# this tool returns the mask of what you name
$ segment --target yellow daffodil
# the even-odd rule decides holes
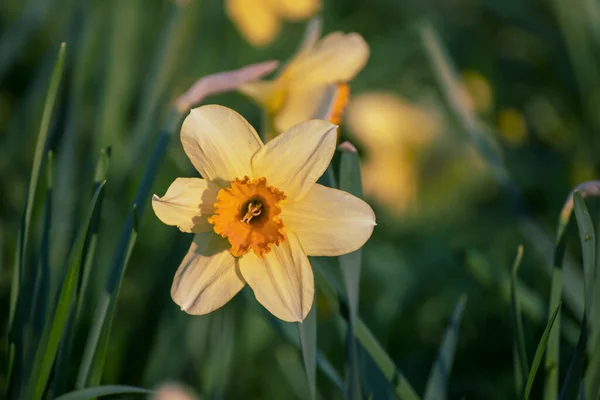
[[[419,182],[418,171],[423,151],[441,132],[440,117],[434,112],[404,100],[394,94],[387,92],[369,92],[356,97],[349,106],[347,123],[350,129],[365,148],[368,157],[363,164],[365,192],[377,200],[395,214],[401,214],[414,205],[417,196]]]
[[[265,109],[273,126],[275,135],[302,121],[314,118],[327,119],[336,124],[340,121],[341,114],[349,98],[349,89],[348,82],[354,78],[366,63],[369,55],[369,47],[362,37],[356,33],[345,34],[340,32],[334,32],[319,40],[309,40],[283,70],[277,78],[271,81],[254,81],[241,86],[240,91],[250,97]]]
[[[261,47],[269,45],[275,39],[281,28],[281,20],[286,19],[294,21],[303,20],[315,14],[320,9],[320,0],[226,0],[226,9],[229,16],[246,40],[254,46]]]
[[[337,126],[326,121],[314,120],[298,124],[264,145],[251,124],[235,112],[222,106],[208,105],[192,110],[182,125],[181,138],[184,150],[203,178],[177,178],[162,198],[154,196],[152,203],[155,213],[162,222],[196,234],[193,242],[176,273],[171,292],[172,298],[185,311],[191,314],[206,314],[224,305],[248,283],[259,302],[278,318],[287,321],[302,321],[312,306],[314,290],[313,274],[307,255],[336,256],[359,249],[371,235],[375,222],[375,216],[369,204],[347,193],[315,183],[327,168],[334,153],[337,137]]]

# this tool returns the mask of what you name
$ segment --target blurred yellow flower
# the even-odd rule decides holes
[[[513,108],[505,108],[500,111],[498,115],[498,129],[503,138],[510,144],[515,146],[523,144],[527,137],[527,123],[522,113]]]
[[[462,75],[462,79],[466,96],[468,100],[468,104],[471,106],[472,110],[481,113],[489,111],[493,104],[493,91],[491,85],[484,75],[477,71],[465,71]]]
[[[306,19],[315,14],[320,9],[320,0],[226,0],[226,9],[229,16],[246,40],[254,46],[259,47],[267,46],[275,39],[281,28],[281,19],[286,19],[294,21]]]
[[[396,213],[403,213],[416,199],[418,179],[418,153],[440,134],[441,126],[439,117],[435,113],[403,100],[394,94],[385,92],[369,92],[356,97],[349,105],[347,117],[348,126],[367,151],[367,159],[363,164],[365,192]]]
[[[290,61],[278,77],[271,81],[254,81],[241,86],[240,91],[250,97],[265,109],[268,114],[274,129],[273,136],[300,122],[313,118],[327,119],[337,124],[349,97],[349,88],[347,83],[354,78],[366,63],[369,56],[369,47],[362,37],[356,33],[345,34],[340,32],[334,32],[317,41],[316,36],[305,44],[298,54]]]
[[[185,311],[191,314],[206,314],[224,305],[248,282],[258,301],[278,318],[287,321],[302,321],[312,306],[314,290],[313,274],[307,255],[336,256],[356,250],[368,240],[375,224],[375,215],[367,203],[345,192],[315,184],[330,163],[336,146],[337,126],[326,121],[316,120],[299,123],[264,145],[251,125],[237,113],[225,107],[210,105],[193,109],[182,124],[181,137],[184,150],[203,178],[177,178],[163,197],[153,196],[152,206],[157,216],[165,224],[178,226],[181,231],[196,233],[195,239],[176,273],[171,292],[173,300]]]

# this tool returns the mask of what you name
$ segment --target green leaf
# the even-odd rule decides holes
[[[459,331],[461,321],[467,298],[464,294],[459,300],[456,306],[451,320],[447,328],[435,362],[430,373],[428,381],[426,385],[424,397],[425,400],[441,400],[447,398],[446,390],[449,376],[452,368]]]
[[[369,355],[393,388],[397,396],[404,400],[416,400],[421,399],[387,353],[368,328],[358,316],[356,323],[355,337]],[[343,299],[341,285],[332,272],[332,268],[329,268],[331,260],[323,257],[310,257],[311,264],[316,275],[317,282],[323,294],[334,304]],[[347,313],[341,312],[341,317],[347,319]],[[347,308],[343,303],[341,309]]]
[[[107,285],[103,291],[100,298],[84,350],[80,367],[76,382],[76,388],[83,388],[89,384],[96,385],[100,383],[105,359],[109,345],[109,341],[116,301],[125,269],[137,238],[138,220],[136,204],[132,206],[131,216],[132,220],[131,225],[132,230],[128,236],[129,240],[122,268],[120,268],[121,274],[115,284],[115,286]]]
[[[150,394],[154,393],[153,391],[146,389],[131,386],[117,385],[106,385],[78,390],[64,394],[55,398],[55,400],[87,400],[102,396],[128,394]]]
[[[11,295],[9,309],[9,332],[12,332],[14,337],[13,325],[18,298],[18,290],[22,284],[21,280],[25,277],[25,256],[28,250],[28,245],[31,219],[40,175],[50,122],[51,120],[64,67],[66,50],[66,46],[63,42],[60,47],[55,65],[52,74],[45,102],[37,141],[34,155],[34,159],[28,191],[25,213],[22,223],[17,257],[18,267],[13,270],[13,281],[11,287]]]
[[[58,302],[52,317],[47,321],[37,349],[32,370],[27,388],[28,394],[25,398],[35,400],[42,399],[54,362],[63,331],[75,293],[76,282],[79,269],[82,263],[82,255],[91,219],[97,204],[97,200],[104,187],[104,183],[99,186],[90,203],[86,218],[79,231],[67,262],[66,271],[60,291]]]
[[[585,356],[587,344],[587,335],[588,329],[587,318],[584,314],[584,317],[581,328],[579,340],[574,354],[571,360],[560,394],[560,398],[565,400],[572,399],[576,399],[581,390],[583,369],[585,360]]]
[[[343,255],[339,257],[339,263],[341,275],[344,282],[345,289],[348,305],[349,322],[347,331],[346,344],[347,361],[348,365],[346,375],[346,399],[361,399],[360,368],[358,354],[354,337],[355,326],[358,313],[359,295],[361,268],[362,250],[360,249],[351,253]],[[358,154],[355,148],[349,142],[345,142],[338,146],[341,154],[339,178],[339,189],[350,193],[360,198],[363,198],[363,193],[359,160]]]
[[[574,207],[576,219],[578,227],[583,257],[585,303],[586,315],[591,310],[592,290],[594,281],[595,261],[595,234],[592,220],[583,198],[580,192],[575,191],[573,195],[574,199]],[[590,316],[587,315],[589,321]]]
[[[385,377],[392,385],[397,396],[403,400],[419,400],[420,398],[414,390],[406,378],[396,366],[392,360],[362,320],[358,319],[356,327],[356,337],[370,355]]]
[[[511,293],[511,307],[513,334],[513,343],[515,363],[515,384],[517,393],[521,394],[528,375],[529,376],[527,355],[524,336],[519,293],[517,289],[518,271],[522,260],[523,252],[523,247],[519,245],[512,269],[510,289]]]
[[[557,315],[560,311],[562,303],[561,302],[552,315],[543,333],[535,353],[527,381],[524,396],[525,400],[529,399],[530,392],[534,382],[536,374],[547,346],[548,338],[551,331],[555,323]],[[559,328],[557,325],[557,331]]]
[[[317,336],[316,298],[314,304],[304,320],[304,321],[298,323],[298,328],[300,341],[309,390],[310,390],[310,397],[314,400],[316,395],[316,360]]]

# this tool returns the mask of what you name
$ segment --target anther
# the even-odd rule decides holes
[[[241,220],[243,222],[248,224],[251,222],[252,218],[259,216],[262,212],[262,203],[255,201],[251,201],[248,205],[246,214],[244,216]]]

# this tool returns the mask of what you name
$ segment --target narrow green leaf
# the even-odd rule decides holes
[[[529,374],[526,348],[522,322],[521,309],[519,293],[517,288],[518,272],[522,259],[523,253],[523,247],[519,245],[512,269],[510,289],[511,293],[511,312],[513,321],[512,325],[513,329],[513,342],[515,362],[516,367],[515,372],[515,385],[518,394],[522,393],[524,383],[525,383]]]
[[[544,389],[544,400],[556,400],[558,396],[559,357],[560,353],[560,341],[561,329],[553,329],[549,335],[545,357],[545,371],[546,377]],[[553,307],[557,309],[562,300],[562,268],[554,265],[551,280],[550,298],[549,307]],[[555,323],[559,328],[561,325],[561,313],[560,308],[555,317]]]
[[[488,127],[483,125],[476,114],[468,104],[467,98],[463,94],[463,86],[455,67],[436,30],[432,24],[427,22],[421,25],[419,31],[420,37],[434,73],[445,97],[447,104],[454,114],[470,140],[488,166],[520,220],[517,226],[522,232],[523,236],[529,240],[532,246],[541,257],[548,257],[550,249],[555,246],[547,234],[529,214],[522,194],[511,178],[499,151],[500,147],[491,142],[494,136],[487,134]],[[564,267],[565,295],[565,304],[578,315],[583,308],[579,301],[583,280],[575,263],[567,262]],[[551,267],[543,269],[551,276]]]
[[[419,400],[420,398],[406,378],[400,371],[366,325],[358,318],[356,328],[356,336],[358,340],[369,354],[380,369],[386,378],[392,385],[397,396],[403,400]]]
[[[243,297],[250,306],[255,308],[256,312],[261,313],[277,333],[288,342],[298,347],[300,346],[298,337],[293,334],[293,330],[286,329],[289,325],[274,317],[254,300],[250,291],[246,290],[242,291]],[[318,367],[329,379],[332,384],[341,392],[343,392],[343,382],[337,371],[333,365],[321,351],[317,349],[316,352],[316,362]]]
[[[125,255],[123,266],[120,270],[121,274],[116,281],[115,286],[107,285],[101,295],[92,324],[82,358],[81,364],[76,382],[76,388],[83,388],[88,385],[98,385],[101,380],[106,355],[108,351],[110,334],[116,305],[116,301],[125,270],[126,265],[127,265],[137,238],[138,220],[137,208],[135,203],[132,208],[131,215],[132,221],[131,226],[132,230],[129,236],[129,241]]]
[[[23,275],[25,271],[24,263],[26,254],[28,249],[28,243],[31,219],[40,175],[49,127],[61,79],[63,73],[66,48],[64,42],[60,47],[55,65],[52,74],[43,110],[42,118],[35,150],[33,163],[27,198],[26,207],[21,229],[21,235],[18,258],[19,268],[12,272],[16,275],[13,279],[17,286],[12,286],[12,290],[17,290],[18,286],[22,284]],[[9,310],[9,331],[11,331],[16,309],[17,296],[11,296],[11,302]]]
[[[562,304],[561,302],[552,315],[543,333],[535,353],[527,381],[525,390],[524,395],[525,400],[529,399],[529,397],[537,371],[542,360],[547,344],[549,335],[554,326],[556,318],[561,308]],[[557,326],[556,328],[557,330],[561,327]]]
[[[360,368],[354,333],[358,312],[361,269],[362,250],[360,249],[354,252],[340,256],[339,263],[341,275],[344,282],[348,306],[349,320],[346,341],[347,364],[346,379],[346,399],[361,399]],[[359,198],[363,198],[363,192],[359,159],[357,151],[349,142],[344,142],[338,148],[341,154],[339,176],[339,189],[350,193]]]
[[[27,399],[37,400],[42,398],[54,363],[58,347],[75,293],[76,279],[81,263],[82,254],[90,223],[98,198],[104,187],[104,183],[99,186],[90,203],[86,218],[77,236],[67,263],[66,270],[56,308],[52,317],[47,322],[37,349],[32,370],[27,388]]]
[[[150,159],[147,164],[133,203],[133,207],[127,217],[118,242],[114,257],[100,302],[97,306],[92,328],[88,337],[76,383],[76,388],[82,388],[89,384],[99,384],[101,377],[110,335],[110,326],[118,292],[132,250],[137,236],[137,219],[142,217],[146,206],[150,198],[150,191],[158,173],[158,169],[166,153],[170,140],[179,126],[183,116],[180,111],[174,108],[169,115],[155,146]],[[102,337],[102,343],[97,343]]]
[[[355,337],[369,355],[393,388],[397,396],[404,400],[416,400],[421,399],[387,353],[368,328],[358,316],[356,323]],[[316,279],[320,289],[332,303],[338,303],[343,300],[341,285],[331,272],[332,268],[328,268],[330,260],[326,258],[318,257],[311,257],[311,264],[316,275]],[[347,313],[340,312],[342,318],[348,319]],[[340,308],[347,309],[346,305],[342,303]]]
[[[575,191],[573,196],[574,200],[574,209],[580,237],[583,259],[584,280],[585,302],[586,314],[590,312],[591,306],[592,290],[592,286],[594,282],[595,258],[595,234],[592,220],[583,198],[580,192]],[[588,320],[590,316],[587,314]]]
[[[303,358],[310,394],[311,399],[316,399],[316,360],[317,336],[316,299],[311,309],[304,320],[304,321],[298,323],[298,329]]]
[[[55,398],[55,400],[87,400],[102,396],[112,395],[133,394],[150,394],[154,393],[153,391],[146,389],[130,386],[118,385],[108,385],[104,386],[93,387],[75,391],[64,394]]]
[[[437,359],[434,364],[431,371],[426,385],[424,397],[425,400],[442,400],[447,398],[446,390],[453,363],[460,325],[466,302],[466,295],[462,295],[456,306],[451,320],[447,328],[441,345],[439,350]]]
[[[560,394],[560,399],[565,400],[576,399],[581,391],[583,370],[584,367],[587,342],[588,329],[587,318],[584,314],[584,317],[581,328],[579,340],[574,354],[571,360]]]

